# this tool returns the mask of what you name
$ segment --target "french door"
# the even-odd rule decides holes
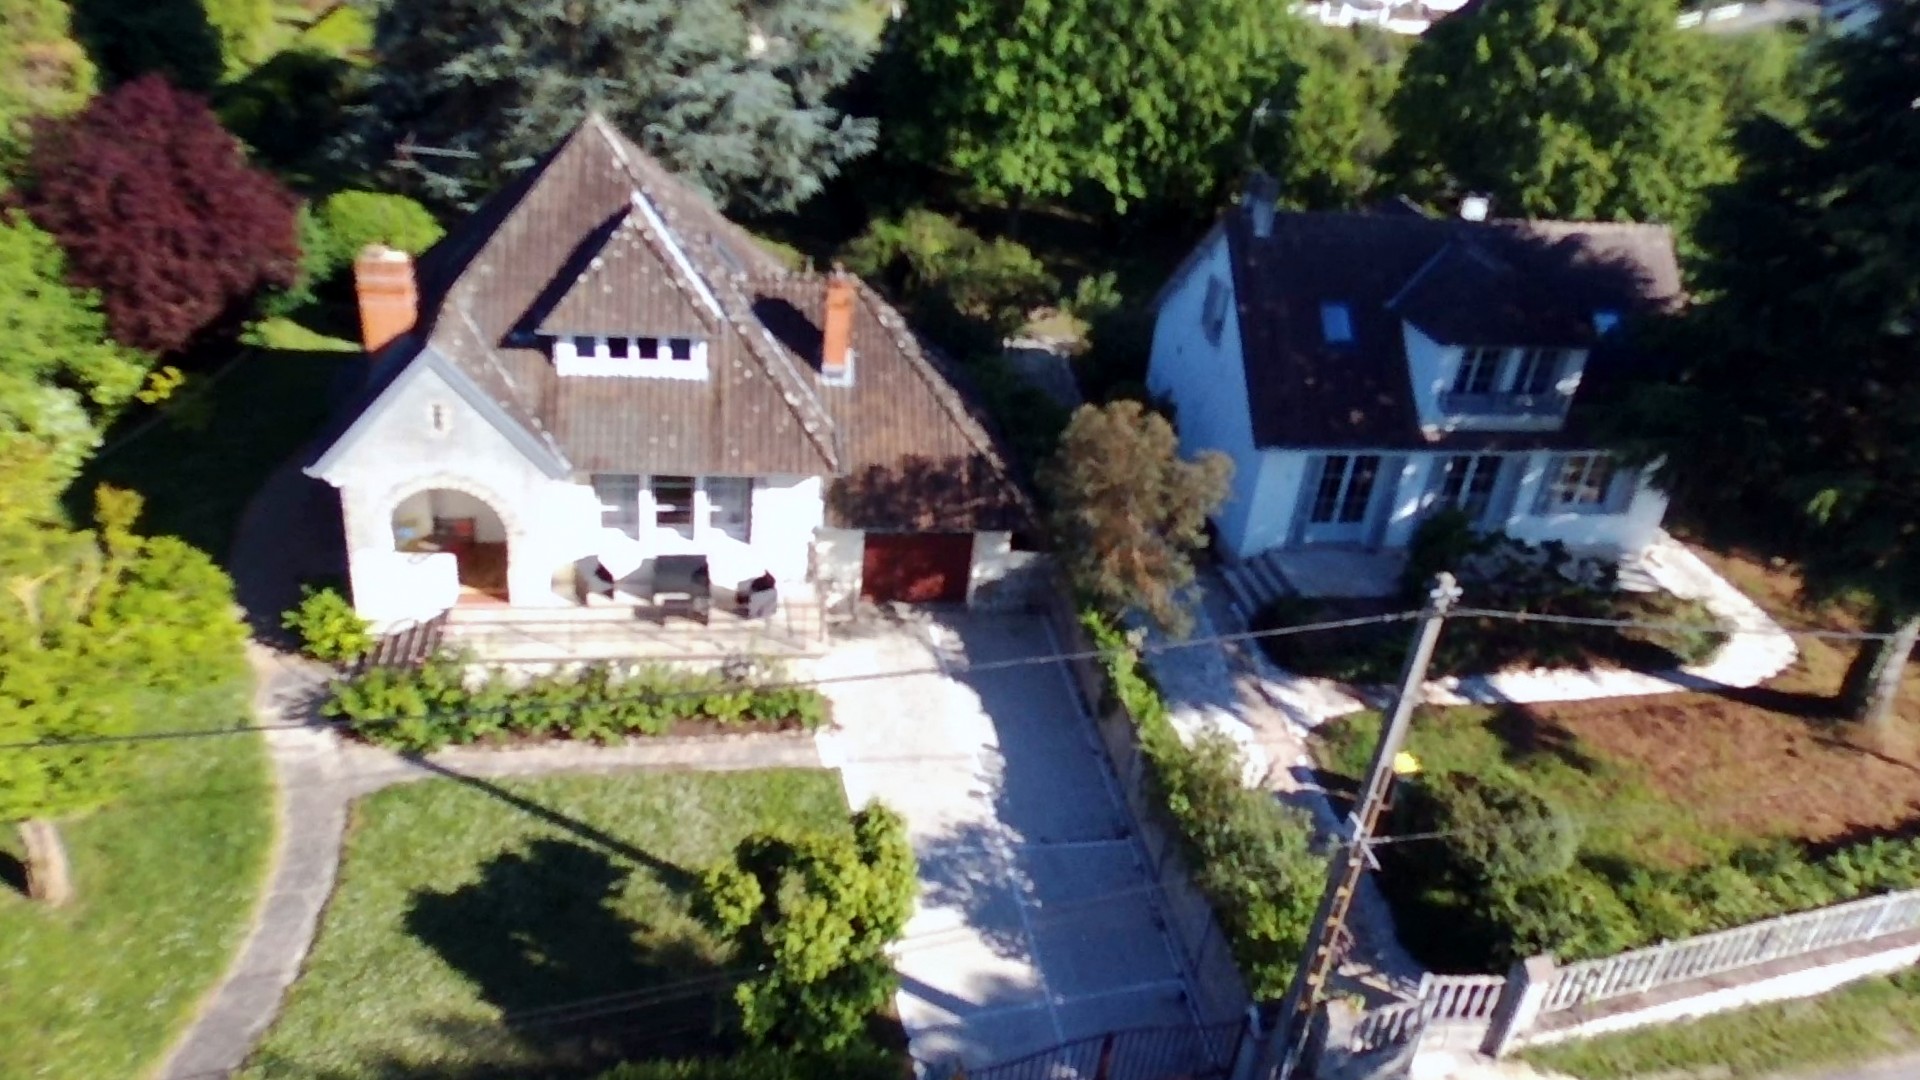
[[[1301,538],[1308,543],[1364,543],[1370,540],[1371,511],[1382,468],[1382,455],[1364,454],[1333,454],[1320,457],[1318,470],[1305,494],[1310,499]]]

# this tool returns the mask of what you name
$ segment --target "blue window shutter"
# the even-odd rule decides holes
[[[1545,466],[1535,498],[1533,512],[1537,516],[1544,516],[1552,510],[1552,493],[1555,482],[1564,467],[1566,456],[1557,454],[1546,456]]]

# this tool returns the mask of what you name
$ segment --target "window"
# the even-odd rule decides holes
[[[1562,366],[1562,354],[1560,350],[1548,348],[1531,348],[1523,351],[1513,385],[1513,393],[1523,395],[1543,395],[1553,392],[1558,382]]]
[[[1593,513],[1616,512],[1610,497],[1615,484],[1616,469],[1612,459],[1604,454],[1570,454],[1552,460],[1547,484],[1543,490],[1543,509]]]
[[[752,479],[742,477],[706,477],[701,483],[708,495],[710,527],[742,542],[750,541]]]
[[[1210,344],[1219,345],[1223,330],[1228,300],[1228,288],[1218,276],[1209,279],[1203,307],[1202,325],[1205,335]]]
[[[429,417],[430,429],[435,435],[444,434],[450,430],[451,424],[451,411],[445,403],[435,402],[429,406]]]
[[[669,341],[671,358],[675,361],[691,361],[693,353],[693,343],[691,339],[681,338],[676,338]]]
[[[1436,507],[1459,509],[1475,523],[1479,523],[1490,509],[1503,461],[1498,455],[1479,455],[1453,455],[1441,459],[1435,501]]]
[[[1453,393],[1468,395],[1486,395],[1492,393],[1498,385],[1504,358],[1504,351],[1498,348],[1486,347],[1473,347],[1463,352],[1452,388]]]
[[[1329,455],[1324,459],[1319,481],[1309,515],[1310,521],[1315,524],[1352,524],[1364,521],[1378,474],[1381,460],[1378,455]]]
[[[638,506],[639,476],[623,474],[593,474],[591,481],[595,495],[601,505],[603,527],[616,528],[630,538],[639,539],[639,517]]]
[[[609,358],[617,360],[624,360],[630,357],[632,349],[632,343],[630,339],[622,338],[614,338],[609,340]]]
[[[1329,344],[1350,344],[1353,340],[1353,333],[1350,308],[1345,304],[1338,302],[1326,302],[1321,304],[1321,323],[1324,340]]]
[[[596,339],[589,336],[577,336],[572,339],[576,353],[579,357],[593,357],[598,355]]]
[[[650,360],[659,357],[659,338],[640,338],[635,341],[635,353],[638,358]]]
[[[654,504],[656,526],[674,529],[691,539],[694,523],[694,496],[696,485],[692,476],[652,476],[650,488]]]

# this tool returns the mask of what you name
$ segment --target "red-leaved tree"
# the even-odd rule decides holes
[[[163,354],[178,351],[266,287],[292,283],[298,264],[294,198],[273,177],[249,165],[239,144],[198,96],[175,88],[159,75],[147,75],[100,96],[76,115],[37,123],[21,201],[31,218],[66,250],[69,277],[75,285],[98,290],[111,334],[124,345]]]

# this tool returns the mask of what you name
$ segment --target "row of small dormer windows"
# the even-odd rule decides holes
[[[553,339],[552,354],[558,374],[609,377],[647,377],[685,379],[705,379],[707,371],[707,343],[701,339],[656,337],[607,337],[568,335]]]

